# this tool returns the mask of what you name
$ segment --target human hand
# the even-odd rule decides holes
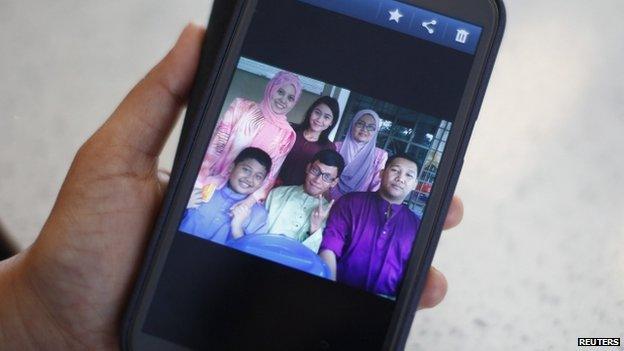
[[[192,192],[187,205],[187,209],[191,209],[198,208],[201,204],[203,201],[203,192],[202,188],[194,188]]]
[[[335,200],[332,199],[330,203],[325,207],[323,205],[323,199],[322,195],[318,195],[318,206],[312,211],[310,219],[310,235],[320,229],[325,220],[326,220]]]
[[[242,226],[245,220],[250,216],[251,212],[251,207],[245,204],[240,205],[235,207],[230,211],[232,217],[231,226],[231,233],[234,238],[237,239],[243,236],[244,232]]]
[[[442,273],[433,267],[431,267],[428,273],[427,279],[420,300],[418,309],[431,308],[439,304],[444,298],[446,294],[448,285],[446,279]],[[462,220],[464,211],[462,202],[459,197],[454,196],[447,214],[444,225],[444,229],[447,230],[457,226]]]
[[[0,344],[5,349],[118,349],[119,327],[126,301],[131,291],[153,223],[160,207],[164,191],[157,169],[158,157],[166,139],[187,98],[198,63],[204,30],[195,26],[188,26],[172,50],[128,95],[109,119],[79,150],[70,169],[51,213],[35,243],[28,249],[8,260],[0,262]],[[442,299],[446,291],[446,281],[439,271],[431,269],[421,303],[421,307],[432,307]],[[462,217],[455,200],[447,219],[448,227],[456,225]]]
[[[183,32],[175,46],[161,62],[133,89],[107,121],[78,151],[49,217],[36,241],[30,248],[8,260],[0,262],[0,341],[1,349],[14,350],[41,349],[56,350],[85,349],[118,349],[119,329],[125,303],[131,291],[156,216],[159,210],[165,189],[159,181],[157,167],[159,154],[187,98],[198,64],[204,29],[190,24]]]
[[[237,207],[241,206],[245,206],[250,208],[257,203],[257,201],[254,197],[253,194],[251,194],[244,199],[238,202],[231,207],[230,210],[231,211],[235,210]]]

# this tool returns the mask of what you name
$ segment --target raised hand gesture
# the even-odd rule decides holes
[[[318,206],[312,211],[310,221],[311,222],[310,227],[310,235],[320,229],[322,225],[326,219],[334,203],[333,199],[325,208],[323,205],[323,199],[322,195],[318,195]]]
[[[243,236],[244,232],[242,226],[246,219],[250,216],[251,212],[251,207],[245,204],[240,205],[236,206],[229,212],[232,218],[231,225],[231,232],[233,237],[237,239]]]

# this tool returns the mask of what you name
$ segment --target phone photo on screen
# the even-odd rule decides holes
[[[127,348],[296,350],[301,349],[358,350],[399,349],[404,345],[463,160],[463,156],[485,89],[502,32],[504,18],[503,5],[485,0],[471,0],[471,10],[448,1],[259,0],[237,2],[217,66],[211,74],[199,75],[188,115],[198,120],[193,130],[184,130],[191,146],[179,159],[145,267],[127,317],[124,335]]]

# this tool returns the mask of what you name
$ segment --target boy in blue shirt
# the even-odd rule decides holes
[[[251,206],[242,205],[232,209],[234,205],[244,200],[262,186],[272,167],[272,162],[270,156],[260,148],[248,147],[241,151],[234,161],[227,183],[221,189],[216,189],[218,184],[210,184],[201,189],[194,190],[179,228],[180,231],[218,243],[224,244],[229,240],[236,239],[248,234],[262,233],[266,230],[267,212],[262,205],[255,203]]]

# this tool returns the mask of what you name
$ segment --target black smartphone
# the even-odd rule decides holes
[[[465,150],[480,107],[504,29],[505,9],[499,0],[256,0],[216,1],[221,17],[212,17],[170,184],[142,270],[124,320],[121,343],[124,349],[307,350],[396,350],[404,347],[463,161]]]

